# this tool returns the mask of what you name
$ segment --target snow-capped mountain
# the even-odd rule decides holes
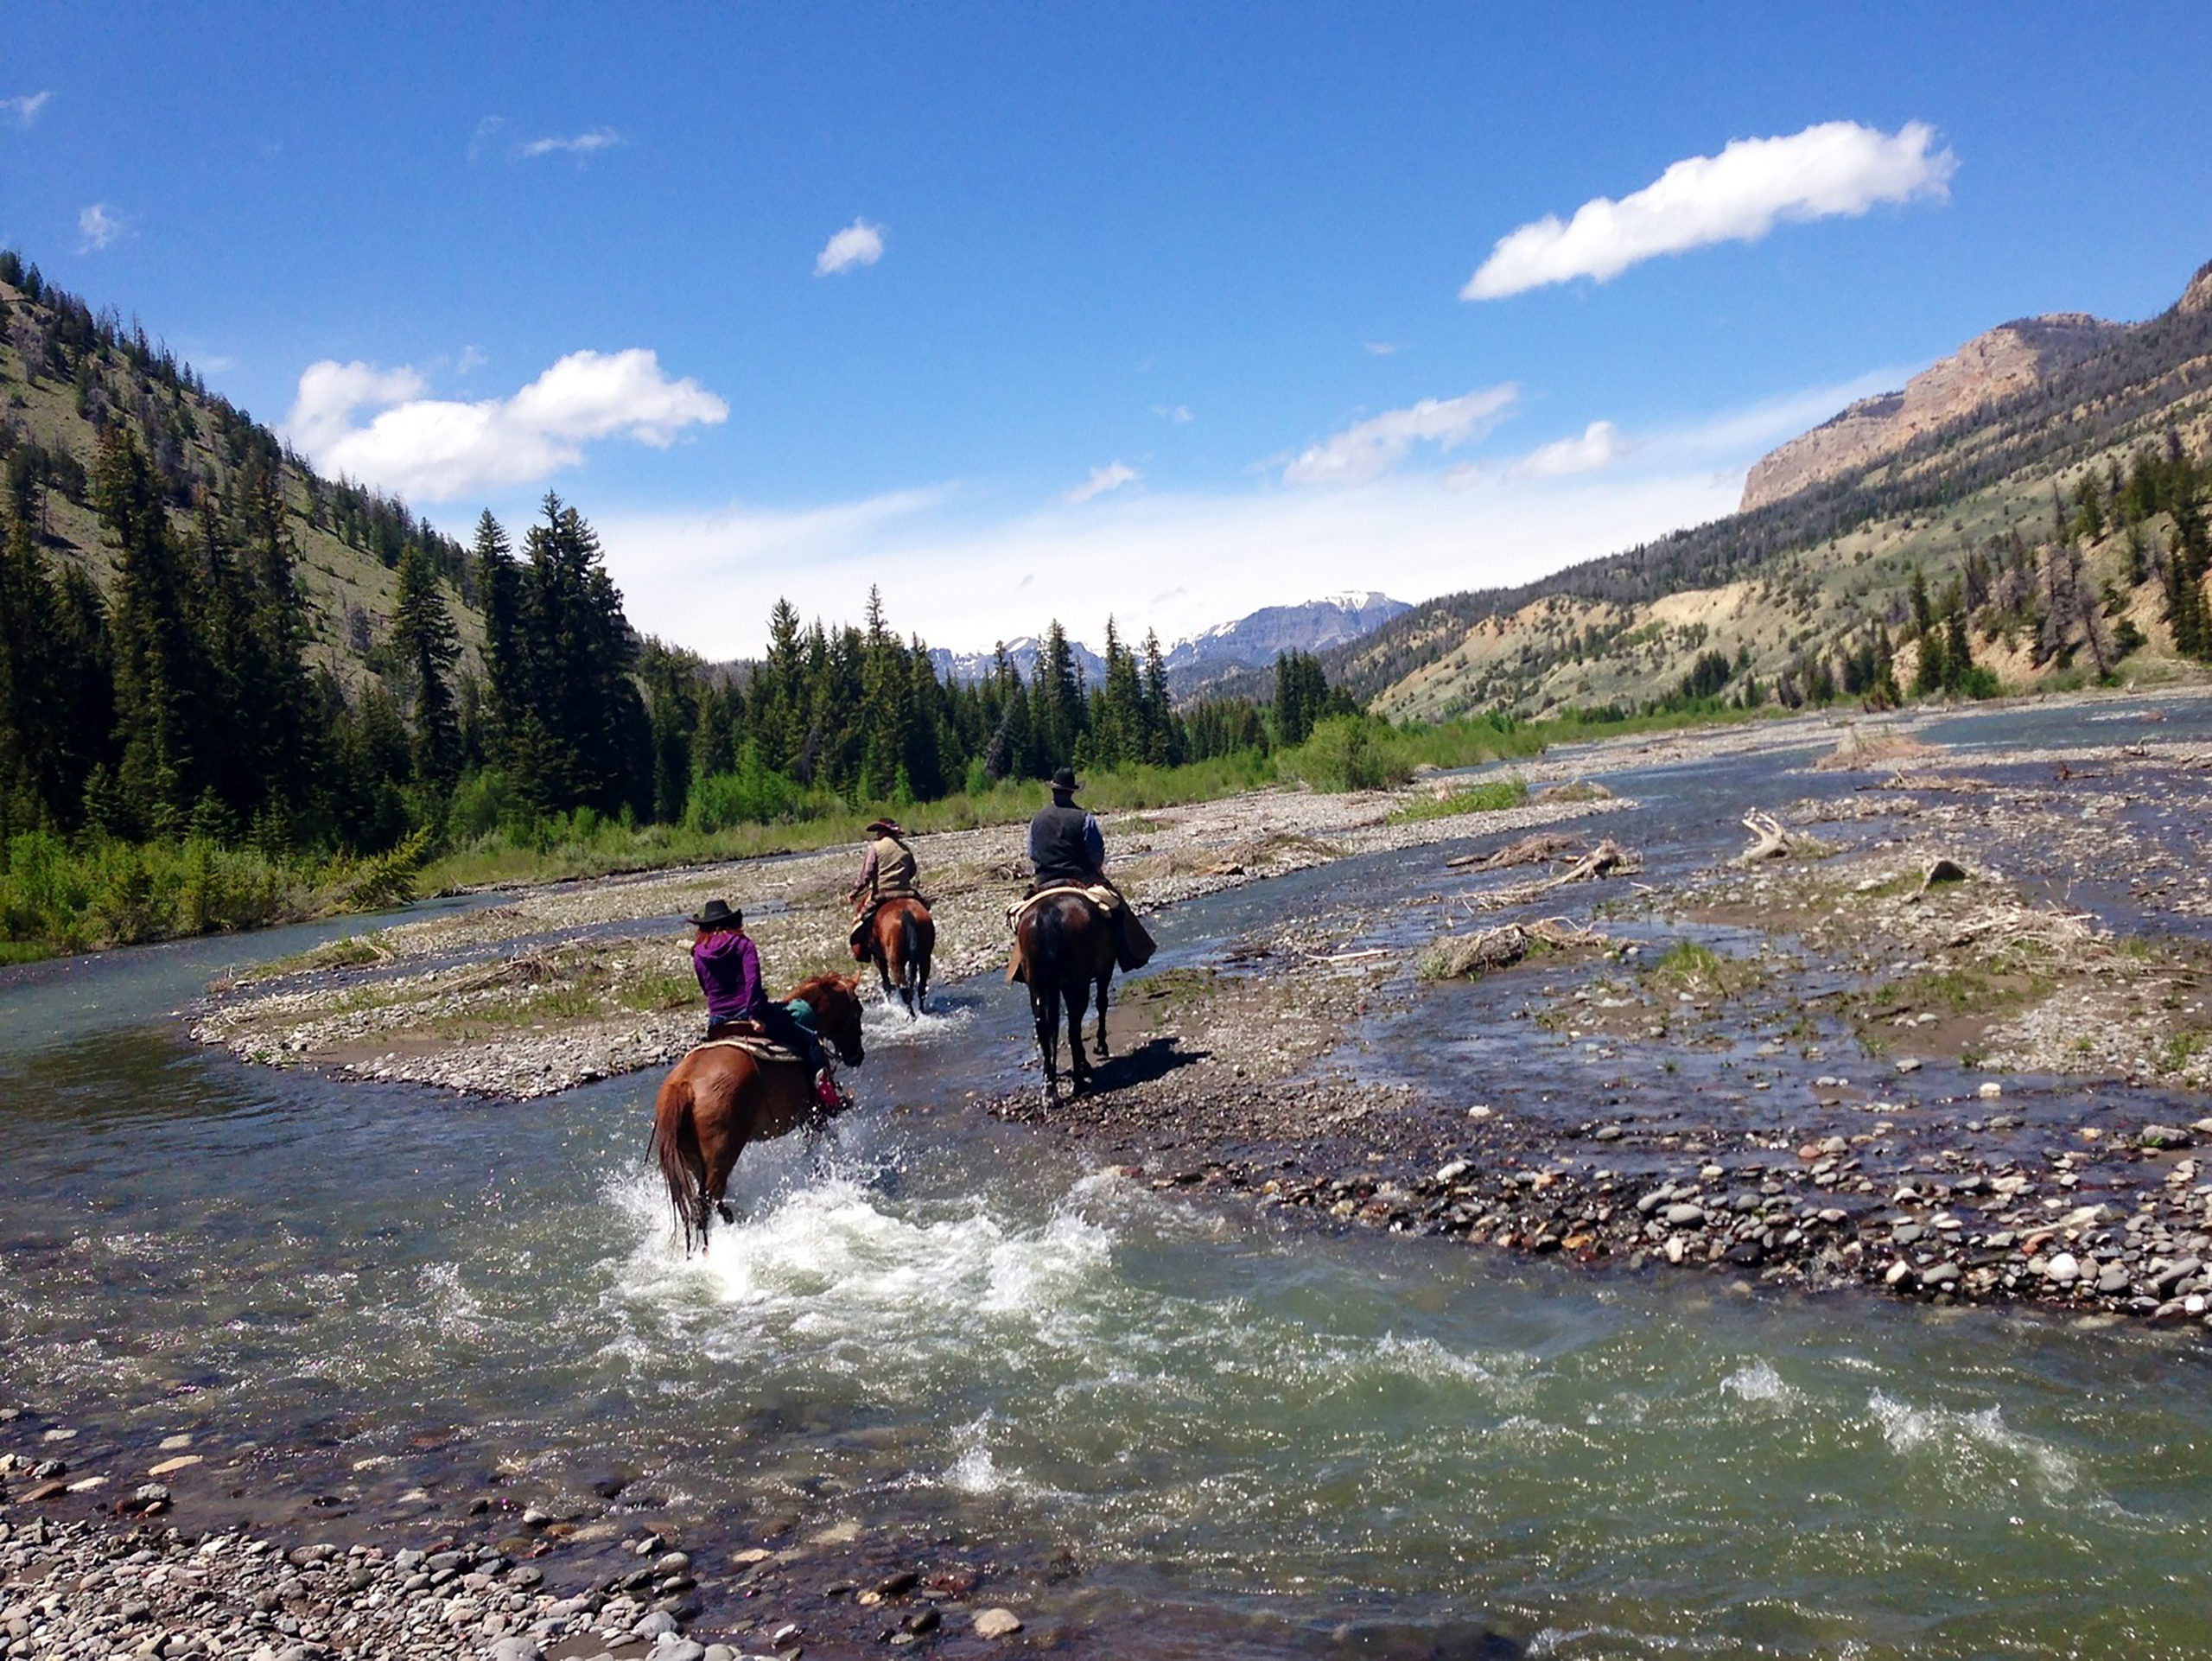
[[[1298,605],[1268,607],[1179,642],[1167,652],[1166,665],[1179,696],[1228,671],[1270,665],[1280,653],[1292,649],[1314,652],[1363,635],[1410,608],[1409,605],[1374,591],[1331,595]]]
[[[1299,605],[1269,607],[1173,644],[1165,658],[1173,693],[1181,697],[1219,676],[1238,670],[1267,667],[1285,650],[1318,652],[1367,633],[1409,608],[1408,604],[1374,591],[1331,595]],[[995,659],[992,652],[957,653],[939,647],[931,653],[938,671],[970,684],[991,674]],[[1033,636],[1007,642],[1006,651],[1026,680],[1033,679],[1040,643]],[[1101,685],[1106,669],[1102,657],[1081,642],[1070,643],[1087,686]]]
[[[940,676],[949,673],[961,684],[974,684],[988,678],[995,671],[995,652],[956,652],[942,648],[933,648],[930,655]],[[1033,680],[1038,657],[1042,644],[1037,638],[1026,636],[1005,643],[1007,655],[1027,682]],[[1071,652],[1086,686],[1096,687],[1103,683],[1105,673],[1104,659],[1080,642],[1070,641]]]

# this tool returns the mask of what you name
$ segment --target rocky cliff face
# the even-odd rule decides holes
[[[1828,422],[1772,451],[1755,464],[1748,475],[1739,509],[1751,510],[1897,450],[1919,435],[2037,383],[2095,352],[2126,328],[2078,312],[2014,321],[1990,330],[1914,378],[1902,389],[1855,403]],[[2202,305],[2212,305],[2212,266],[2189,290]]]
[[[2212,311],[2212,262],[2209,262],[2197,270],[2177,306],[2177,310],[2185,314],[2191,314]]]

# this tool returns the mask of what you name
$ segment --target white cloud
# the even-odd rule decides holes
[[[1914,121],[1891,136],[1854,122],[1815,124],[1791,136],[1731,141],[1718,156],[1689,157],[1669,165],[1656,182],[1618,201],[1600,197],[1584,203],[1567,223],[1552,215],[1521,226],[1503,238],[1460,292],[1464,300],[1497,298],[1586,276],[1603,283],[1642,260],[1724,241],[1757,241],[1780,222],[1862,215],[1876,204],[1944,197],[1957,160],[1948,149],[1936,149],[1934,128]]]
[[[815,275],[824,276],[842,272],[856,265],[866,266],[878,263],[884,251],[883,227],[857,217],[852,225],[834,233],[820,251],[815,263]]]
[[[1545,479],[1592,472],[1611,466],[1623,455],[1624,449],[1618,430],[1612,422],[1602,419],[1590,423],[1580,437],[1565,438],[1541,447],[1514,462],[1509,470],[1512,477],[1522,479]]]
[[[1424,399],[1406,409],[1391,410],[1357,423],[1304,450],[1285,469],[1284,479],[1290,483],[1362,484],[1389,472],[1415,443],[1429,443],[1446,452],[1484,436],[1502,419],[1518,397],[1517,386],[1509,383],[1447,399]]]
[[[479,346],[472,344],[464,347],[455,360],[455,372],[466,376],[489,363],[489,354]]]
[[[78,219],[80,253],[98,251],[107,249],[127,234],[130,227],[127,220],[106,203],[95,203],[80,210]]]
[[[1404,348],[1400,343],[1387,341],[1367,341],[1363,343],[1363,350],[1371,355],[1385,357],[1394,355]]]
[[[598,128],[569,137],[550,136],[525,142],[517,147],[515,153],[518,158],[531,159],[556,154],[569,154],[582,158],[620,145],[625,141],[612,129]]]
[[[1186,404],[1171,405],[1157,404],[1153,406],[1153,413],[1174,424],[1189,424],[1195,420],[1194,414]]]
[[[1083,503],[1098,496],[1116,491],[1141,480],[1141,474],[1117,459],[1106,466],[1092,469],[1087,480],[1066,493],[1065,500],[1071,505]]]
[[[480,118],[473,134],[467,153],[467,160],[472,167],[478,162],[492,143],[507,124],[505,118],[496,115],[486,115]]]
[[[33,125],[53,95],[49,91],[42,90],[37,92],[0,99],[0,116],[11,119],[19,126],[28,128]]]
[[[664,449],[688,425],[720,423],[728,417],[728,404],[690,379],[670,380],[650,349],[634,348],[611,354],[583,350],[566,356],[509,398],[464,402],[423,398],[427,383],[411,368],[381,371],[364,363],[318,362],[304,372],[284,432],[292,443],[321,468],[425,500],[446,500],[473,491],[533,482],[581,461],[586,443],[619,436]],[[366,425],[355,424],[363,409],[378,410]]]
[[[893,623],[936,644],[965,651],[1039,630],[1056,614],[1079,638],[1099,642],[1109,609],[1128,635],[1154,628],[1168,641],[1258,609],[1358,586],[1416,601],[1453,590],[1513,584],[1733,512],[1748,463],[1768,447],[1902,376],[1896,369],[1633,434],[1606,424],[1473,473],[1403,470],[1357,487],[1313,493],[1265,487],[1211,493],[1122,492],[1092,501],[1000,510],[950,485],[821,507],[786,510],[754,506],[594,515],[630,614],[641,627],[718,659],[760,650],[769,605],[784,595],[809,617],[855,618],[871,583],[880,585]],[[1576,473],[1559,465],[1573,454],[1589,460],[1609,446],[1611,464]],[[1084,583],[1073,574],[1103,571],[1111,583]]]

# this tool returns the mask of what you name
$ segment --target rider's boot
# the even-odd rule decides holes
[[[831,1068],[825,1065],[816,1076],[814,1087],[817,1104],[824,1112],[835,1113],[841,1111],[851,1105],[851,1101],[836,1080]]]

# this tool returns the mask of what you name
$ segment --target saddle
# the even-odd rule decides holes
[[[741,1051],[765,1062],[804,1064],[805,1058],[798,1053],[760,1034],[741,1034],[707,1040],[693,1047],[691,1053],[709,1048],[727,1047]]]
[[[1027,967],[1020,944],[1019,927],[1023,918],[1043,901],[1060,895],[1081,894],[1116,927],[1117,939],[1124,932],[1123,923],[1137,927],[1124,895],[1106,886],[1063,883],[1046,888],[1008,905],[1007,911],[1007,925],[1014,943],[1006,977],[1008,982],[1026,982]],[[1151,954],[1148,942],[1140,964]]]
[[[1007,909],[1007,919],[1010,932],[1017,930],[1023,916],[1040,903],[1053,897],[1072,894],[1083,895],[1096,907],[1109,917],[1126,907],[1126,900],[1117,891],[1101,885],[1064,884],[1053,885],[1009,904]]]
[[[855,913],[849,934],[849,944],[855,961],[863,963],[873,960],[867,937],[876,913],[884,906],[898,900],[912,900],[921,905],[925,913],[932,909],[931,901],[920,890],[916,889],[899,893],[887,894],[862,902]]]

